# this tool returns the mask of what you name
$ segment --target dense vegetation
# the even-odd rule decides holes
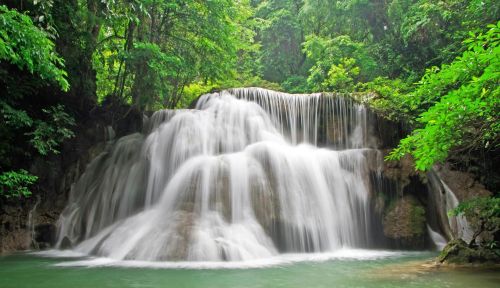
[[[0,7],[0,128],[0,195],[7,197],[30,196],[29,188],[37,179],[28,173],[30,159],[58,153],[60,144],[74,136],[73,130],[97,105],[125,105],[139,111],[186,107],[200,94],[215,89],[238,86],[260,86],[294,93],[326,91],[355,92],[375,92],[366,102],[388,118],[406,122],[412,131],[387,158],[394,160],[411,153],[418,170],[428,170],[437,162],[448,161],[455,168],[472,172],[492,191],[499,191],[498,165],[500,98],[500,6],[496,0],[340,0],[211,0],[6,0]],[[466,208],[457,212],[468,213]]]

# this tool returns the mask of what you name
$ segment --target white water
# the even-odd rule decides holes
[[[29,211],[28,216],[27,227],[29,230],[29,237],[27,240],[27,247],[29,247],[36,246],[33,248],[38,248],[37,243],[35,240],[36,236],[35,226],[36,226],[35,220],[35,216],[36,210],[39,204],[41,199],[40,196],[37,196],[36,201],[32,209]]]
[[[380,166],[380,153],[374,149],[377,142],[370,134],[369,115],[364,107],[342,98],[317,94],[307,95],[292,95],[255,88],[246,88],[205,95],[201,97],[195,110],[160,111],[154,114],[145,126],[144,133],[137,133],[118,139],[112,148],[95,159],[71,191],[70,202],[62,214],[59,223],[58,247],[62,247],[70,241],[75,252],[103,257],[113,262],[124,260],[201,262],[224,261],[259,261],[263,259],[273,259],[283,253],[313,253],[341,251],[347,247],[370,247],[375,233],[373,229],[374,214],[370,207],[371,186],[370,173]]]
[[[359,261],[374,260],[392,258],[397,258],[410,255],[417,255],[423,252],[377,250],[355,249],[342,248],[333,252],[317,253],[305,253],[295,254],[287,253],[267,258],[245,261],[222,261],[218,262],[208,261],[175,261],[157,262],[134,260],[129,260],[125,261],[99,257],[88,257],[84,254],[69,251],[51,250],[31,253],[34,255],[60,259],[65,257],[65,261],[57,263],[54,266],[63,267],[125,267],[144,268],[167,269],[236,269],[261,268],[290,265],[299,262],[323,262],[333,260],[355,260]]]
[[[447,242],[445,238],[440,234],[432,229],[429,225],[427,225],[427,229],[430,236],[434,244],[439,251],[440,251],[446,246]]]
[[[449,224],[457,239],[462,239],[468,243],[472,240],[473,234],[472,230],[467,220],[463,215],[458,215],[460,216],[448,217]],[[453,192],[445,182],[441,180],[443,186],[445,191],[446,203],[446,207],[447,211],[451,211],[459,205],[459,201]]]

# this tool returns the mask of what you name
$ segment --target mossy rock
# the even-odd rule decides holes
[[[425,240],[425,208],[417,202],[412,196],[406,196],[398,199],[391,203],[386,211],[383,221],[384,231],[384,235],[399,242],[404,247],[413,248],[417,248],[423,245]]]
[[[438,257],[438,261],[442,263],[457,264],[484,263],[492,263],[490,264],[500,263],[500,251],[480,246],[470,247],[466,242],[461,239],[456,239],[449,242],[445,247]]]

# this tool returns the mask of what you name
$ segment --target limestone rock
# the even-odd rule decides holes
[[[396,200],[389,206],[383,219],[384,235],[399,242],[404,247],[409,247],[414,248],[423,246],[425,238],[425,210],[412,196],[406,196]]]

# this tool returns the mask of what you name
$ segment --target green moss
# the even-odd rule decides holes
[[[456,239],[449,242],[442,251],[438,257],[438,261],[442,263],[457,264],[482,263],[500,263],[500,251],[481,246],[469,247],[466,242],[461,239]]]
[[[423,235],[424,231],[425,221],[425,210],[422,206],[415,203],[411,206],[409,213],[410,215],[410,228],[414,235],[418,235],[419,236]]]
[[[424,241],[425,229],[425,210],[412,196],[406,196],[393,201],[387,208],[384,219],[384,234],[390,238],[401,241],[404,246],[413,247],[422,245]]]

